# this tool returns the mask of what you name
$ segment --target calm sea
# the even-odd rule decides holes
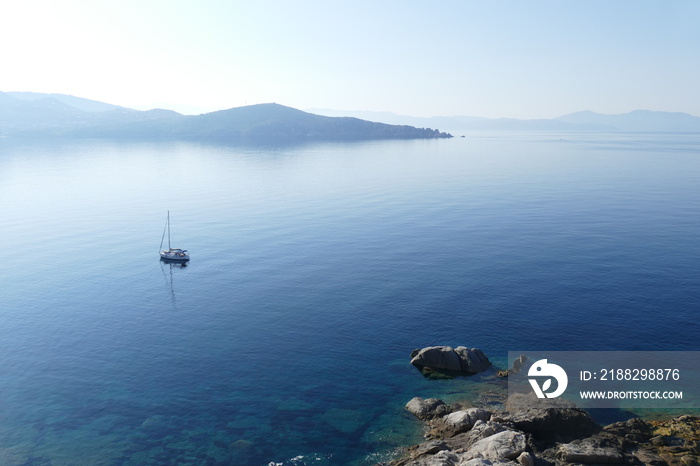
[[[443,381],[425,380],[408,362],[412,349],[436,344],[478,346],[498,365],[504,363],[508,350],[700,350],[700,134],[520,134],[474,134],[449,140],[402,141],[253,148],[184,143],[127,143],[98,141],[29,143],[0,141],[0,238],[2,245],[0,308],[0,465],[70,465],[367,464],[391,457],[394,448],[421,440],[420,424],[402,409],[414,395],[489,404],[498,386],[493,374]],[[185,268],[159,262],[158,250],[168,209],[171,213],[173,247],[188,248],[193,259]]]

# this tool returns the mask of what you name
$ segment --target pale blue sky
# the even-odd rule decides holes
[[[171,0],[74,0],[52,1],[24,0],[4,3],[0,25],[1,61],[0,90],[65,93],[142,109],[160,107],[195,113],[271,101],[298,108],[387,111],[414,116],[465,115],[492,117],[548,118],[586,109],[604,113],[621,113],[637,109],[685,112],[700,116],[700,1],[549,1],[447,0],[440,2],[404,0],[345,1],[297,0],[193,1]]]

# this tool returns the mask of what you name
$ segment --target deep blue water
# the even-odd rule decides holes
[[[121,143],[100,141],[25,143],[0,141],[0,210],[3,263],[0,272],[0,464],[30,465],[283,464],[367,464],[388,457],[394,448],[421,440],[420,425],[402,409],[414,395],[487,403],[494,385],[493,374],[445,381],[426,380],[408,364],[411,349],[436,344],[480,347],[497,365],[505,362],[508,350],[700,350],[700,134],[474,134],[453,140],[383,142],[254,148],[182,143]],[[172,217],[173,246],[189,249],[193,260],[183,268],[159,262],[157,252],[168,208]]]

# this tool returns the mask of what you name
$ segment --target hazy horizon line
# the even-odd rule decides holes
[[[539,120],[552,120],[574,114],[588,112],[603,115],[615,116],[638,112],[651,112],[683,114],[699,118],[700,116],[687,112],[671,110],[654,110],[646,108],[638,108],[618,113],[607,113],[593,110],[589,108],[561,114],[551,117],[537,117],[483,116],[465,113],[453,114],[433,114],[429,116],[423,116],[397,112],[390,110],[371,110],[363,109],[355,110],[326,107],[296,107],[272,101],[212,109],[208,106],[202,106],[191,104],[177,104],[171,103],[157,104],[129,105],[117,104],[94,98],[84,97],[78,95],[59,92],[13,91],[0,91],[5,94],[26,94],[43,95],[47,97],[62,96],[80,99],[138,111],[167,110],[188,116],[193,116],[227,110],[267,104],[276,104],[293,108],[310,113],[318,111],[377,114],[386,114],[395,116],[419,119],[444,118],[457,118],[464,117],[494,120],[520,120],[524,121]]]

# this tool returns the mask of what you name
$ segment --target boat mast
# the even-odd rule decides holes
[[[165,236],[167,229],[168,237],[168,250],[172,249],[171,248],[170,241],[170,229],[169,214],[169,210],[168,212],[166,222],[161,240],[160,246],[160,250],[162,250],[162,248]]]
[[[171,250],[170,230],[170,229],[169,210],[168,211],[167,217],[168,233],[168,249]]]
[[[159,250],[163,251],[162,250],[163,244],[166,232],[168,225],[168,220],[166,217],[166,225],[164,226],[164,230],[162,236]]]

